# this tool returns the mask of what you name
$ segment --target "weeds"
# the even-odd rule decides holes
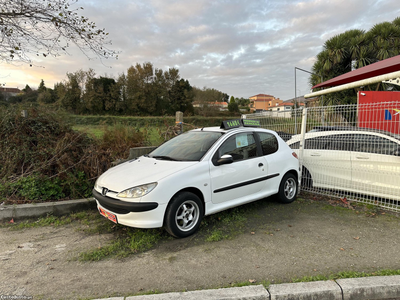
[[[81,253],[79,256],[79,260],[84,261],[98,261],[110,257],[123,258],[133,254],[144,252],[152,248],[163,238],[165,238],[163,231],[159,229],[148,230],[124,227],[117,230],[118,237],[108,245],[96,249]]]
[[[91,221],[98,217],[98,214],[91,211],[82,211],[84,212],[73,213],[69,215],[63,216],[56,216],[49,214],[45,217],[38,218],[37,220],[27,220],[19,222],[11,223],[6,223],[0,224],[0,228],[8,228],[11,230],[20,230],[30,228],[49,226],[53,226],[56,227],[70,224],[77,221],[81,224],[88,225],[90,221]]]
[[[371,277],[372,276],[385,276],[400,275],[400,270],[383,269],[385,270],[381,270],[372,272],[369,272],[345,271],[333,274],[327,276],[323,275],[310,276],[306,276],[299,278],[292,279],[291,282],[295,283],[298,282],[305,282],[320,281],[333,280],[349,278]]]
[[[215,230],[213,230],[209,236],[206,239],[207,242],[216,242],[225,239],[229,237],[229,235],[223,233],[221,230],[217,229]]]
[[[94,181],[98,176],[110,167],[112,162],[118,158],[126,158],[129,154],[129,148],[146,145],[146,139],[144,134],[133,127],[118,125],[105,129],[104,135],[97,139],[89,137],[86,133],[74,131],[64,118],[48,108],[38,107],[28,107],[28,117],[23,117],[20,112],[23,108],[19,106],[10,106],[0,112],[0,150],[2,154],[0,158],[0,200],[5,200],[7,204],[29,202],[33,200],[40,201],[83,198],[90,196]]]

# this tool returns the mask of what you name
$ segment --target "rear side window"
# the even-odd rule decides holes
[[[260,133],[257,133],[259,137],[261,143],[262,151],[263,155],[268,155],[274,153],[278,151],[278,141],[275,136],[275,135],[269,133],[265,133],[264,132]]]
[[[356,134],[354,138],[354,151],[359,152],[379,154],[388,155],[393,155],[394,152],[399,149],[399,145],[396,143],[385,138],[377,136],[364,134]]]

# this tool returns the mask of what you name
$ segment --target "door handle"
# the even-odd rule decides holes
[[[261,162],[260,164],[259,162],[258,167],[263,167],[264,166]]]
[[[310,154],[310,156],[321,156],[321,154],[317,153],[314,153]]]
[[[368,157],[356,156],[357,159],[362,159],[365,160],[370,158]]]

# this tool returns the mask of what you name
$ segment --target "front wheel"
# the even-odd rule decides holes
[[[173,197],[168,207],[166,212],[164,226],[168,233],[175,237],[179,238],[183,238],[191,235],[197,231],[200,225],[203,214],[203,204],[199,197],[193,193],[187,192],[182,192]]]
[[[283,178],[280,184],[278,195],[278,200],[282,203],[290,203],[294,201],[296,199],[298,184],[296,177],[292,174],[288,172]]]

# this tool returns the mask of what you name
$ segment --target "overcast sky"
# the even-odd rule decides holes
[[[42,78],[47,86],[52,88],[55,83],[65,80],[66,73],[93,68],[98,76],[108,75],[116,77],[137,63],[151,62],[155,68],[166,70],[172,67],[178,68],[182,78],[189,80],[191,86],[214,88],[235,97],[248,97],[262,93],[269,94],[284,100],[295,97],[294,67],[310,70],[325,41],[331,37],[350,29],[359,29],[368,30],[375,24],[387,21],[391,22],[399,15],[400,9],[397,0],[323,0],[300,1],[292,0],[145,0],[79,0],[78,5],[84,7],[82,14],[94,21],[99,28],[105,28],[113,44],[112,48],[120,52],[118,60],[88,60],[86,56],[77,50],[72,49],[69,55],[64,55],[56,59],[49,57],[35,63],[42,67],[32,67],[21,65],[0,64],[0,83],[10,87],[24,88],[27,83],[33,88],[37,88]],[[297,95],[302,95],[311,91],[308,82],[309,74],[297,70]]]

